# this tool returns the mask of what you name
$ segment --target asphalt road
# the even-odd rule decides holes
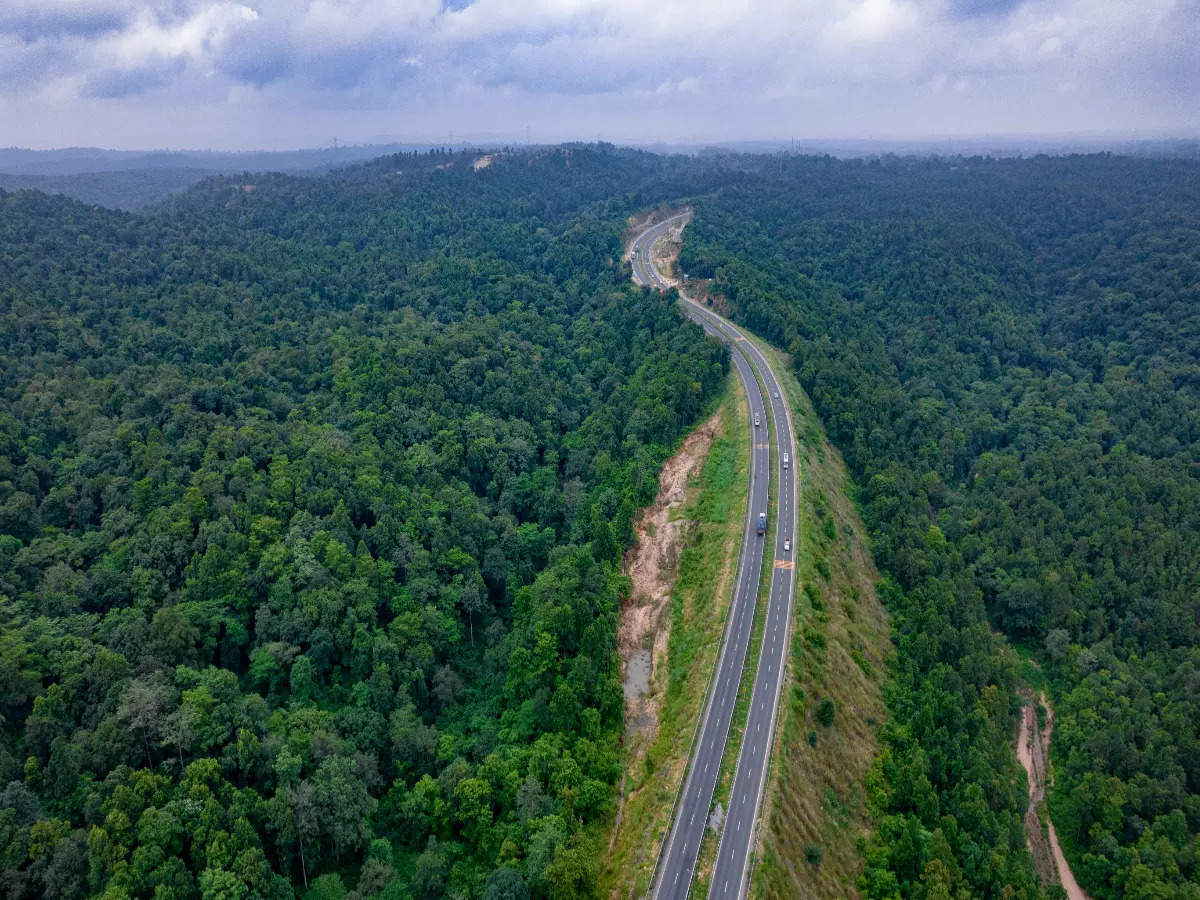
[[[685,898],[690,891],[700,846],[708,820],[748,648],[764,553],[770,541],[774,559],[763,639],[747,719],[708,894],[712,898],[735,898],[746,894],[753,837],[765,783],[786,657],[794,591],[797,477],[794,431],[789,410],[775,374],[757,347],[726,319],[683,297],[684,313],[729,345],[732,358],[748,398],[752,440],[750,497],[743,548],[723,642],[683,787],[677,799],[669,835],[661,852],[652,893],[661,900]],[[644,230],[633,242],[631,261],[635,283],[663,290],[670,286],[650,263],[649,248],[684,217],[677,216]],[[756,536],[758,513],[768,510],[768,474],[773,459],[778,471],[778,505],[769,517],[766,536]],[[786,451],[790,464],[785,469],[782,454],[771,449]],[[770,406],[770,420],[764,413],[764,402]],[[791,550],[784,550],[785,541],[791,541]]]

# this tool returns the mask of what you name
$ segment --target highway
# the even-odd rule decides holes
[[[668,837],[660,853],[651,894],[660,900],[684,899],[690,891],[702,839],[708,821],[748,649],[764,556],[769,541],[773,550],[773,566],[763,638],[743,737],[708,894],[709,898],[734,898],[746,895],[754,834],[765,785],[786,658],[794,592],[798,484],[794,431],[786,399],[767,360],[743,332],[727,320],[680,294],[684,313],[727,344],[748,400],[752,436],[751,483],[743,547],[722,645],[685,778],[675,808]],[[651,264],[650,250],[671,228],[681,225],[686,213],[644,229],[633,241],[631,262],[635,283],[661,290],[672,287]],[[773,458],[778,471],[778,505],[769,517],[766,536],[756,535],[758,514],[768,509],[769,473]],[[764,403],[770,404],[771,418],[765,416]],[[785,467],[783,455],[772,447],[787,453],[789,464]]]

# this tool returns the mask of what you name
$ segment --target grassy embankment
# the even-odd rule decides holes
[[[660,845],[664,839],[718,653],[745,520],[749,457],[746,401],[735,374],[731,371],[719,408],[722,426],[679,514],[689,522],[670,604],[670,632],[666,666],[657,667],[650,688],[661,698],[658,730],[652,738],[627,749],[624,802],[601,871],[601,895],[640,896],[647,892]]]

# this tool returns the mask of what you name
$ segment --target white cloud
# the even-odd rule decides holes
[[[916,8],[910,4],[893,0],[860,0],[845,5],[843,14],[824,30],[825,39],[835,45],[877,44],[904,40],[919,23],[920,17]]]
[[[442,9],[438,0],[405,0],[401,2],[382,2],[378,0],[312,0],[302,14],[296,18],[295,32],[297,36],[310,45],[339,46],[344,47],[389,38],[414,36],[418,30],[431,28]],[[284,25],[295,14],[283,9],[274,17],[277,24]]]
[[[128,27],[101,40],[97,47],[97,56],[115,65],[130,68],[154,61],[184,57],[196,61],[208,59],[219,50],[230,34],[238,28],[254,22],[259,14],[250,7],[235,2],[221,2],[204,7],[177,21],[163,23],[151,10],[142,10]]]

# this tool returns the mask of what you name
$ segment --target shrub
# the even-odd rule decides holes
[[[819,704],[817,712],[817,719],[820,724],[825,727],[830,727],[834,722],[836,707],[835,701],[830,698],[826,698]]]

